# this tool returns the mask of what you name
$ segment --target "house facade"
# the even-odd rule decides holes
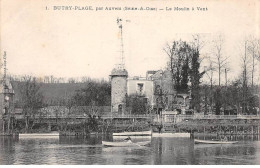
[[[125,75],[117,75],[117,82],[115,82],[115,76],[111,76],[111,89],[112,87],[111,95],[112,99],[111,104],[111,108],[112,112],[118,112],[118,114],[122,113],[119,108],[119,105],[122,105],[122,107],[126,107],[126,95],[130,96],[131,95],[136,95],[146,99],[146,101],[153,109],[154,113],[158,114],[162,114],[162,111],[170,111],[177,110],[181,114],[186,114],[186,112],[189,108],[190,98],[189,93],[177,93],[173,86],[173,80],[172,82],[171,72],[169,71],[157,70],[159,71],[147,71],[146,77],[128,77]]]

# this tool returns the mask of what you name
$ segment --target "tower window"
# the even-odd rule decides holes
[[[141,93],[143,92],[143,85],[145,84],[141,83],[139,83],[137,84],[138,88],[138,92]]]
[[[121,113],[122,113],[122,104],[119,104],[118,107],[118,112]]]

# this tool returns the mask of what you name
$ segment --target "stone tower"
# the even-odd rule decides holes
[[[114,68],[111,73],[111,111],[119,114],[123,114],[125,112],[126,106],[126,102],[127,86],[127,82],[128,72],[124,69],[122,69]]]
[[[118,18],[117,19],[117,23],[119,27],[119,31],[120,47],[121,48],[120,55],[120,60],[118,60],[116,68],[113,69],[110,76],[111,76],[111,110],[113,113],[122,114],[125,112],[126,106],[127,85],[127,83],[128,72],[125,68],[124,58],[123,37],[123,30],[122,19]]]

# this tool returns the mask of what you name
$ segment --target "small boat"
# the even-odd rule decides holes
[[[121,141],[129,137],[131,137],[131,140],[140,141],[140,140],[145,141],[151,140],[152,137],[150,135],[146,136],[145,135],[143,136],[113,136],[113,140],[120,141],[121,139]]]
[[[59,138],[59,133],[57,132],[54,132],[50,133],[29,133],[19,134],[19,139],[24,139],[22,138],[27,139],[33,138],[31,139],[36,138],[41,139],[46,138],[44,139],[48,138],[46,139],[51,138]]]
[[[127,132],[113,133],[113,136],[145,136],[153,134],[152,133],[151,129],[150,131],[146,131],[136,132]]]
[[[130,140],[131,141],[116,142],[114,142],[102,141],[102,145],[106,146],[115,147],[132,147],[141,146],[145,146],[149,144],[150,144],[151,141],[135,142],[137,143],[135,143]]]
[[[152,136],[155,137],[171,137],[186,138],[190,138],[190,133],[153,133]]]
[[[230,141],[216,140],[204,140],[194,139],[194,141],[197,145],[197,143],[210,144],[231,144],[238,143],[238,141]]]

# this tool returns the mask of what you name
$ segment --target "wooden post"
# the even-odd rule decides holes
[[[7,133],[10,134],[10,121],[11,123],[10,117],[10,113],[8,117],[7,128]]]
[[[5,134],[5,120],[3,118],[3,134]]]
[[[48,131],[51,131],[51,123],[49,121],[48,126]]]
[[[11,118],[11,134],[13,134],[13,130],[14,120],[13,115]]]
[[[116,133],[117,131],[117,120],[115,120],[115,121]]]
[[[258,137],[257,135],[257,140],[259,140],[260,133],[259,135],[260,132],[259,129],[259,126],[257,126],[257,133]]]

